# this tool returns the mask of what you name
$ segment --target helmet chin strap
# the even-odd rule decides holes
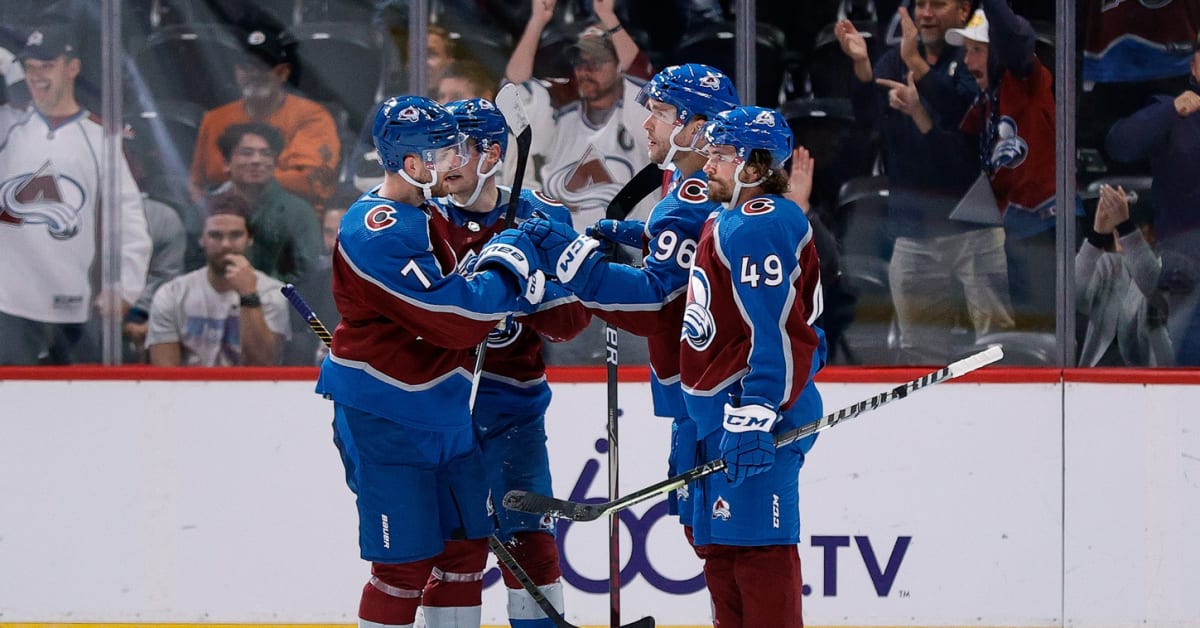
[[[407,172],[401,169],[398,174],[407,182],[412,185],[421,189],[425,200],[432,200],[431,189],[436,184],[438,175],[436,169],[426,167],[432,175],[431,181],[427,183],[422,183],[418,182],[409,176]]]
[[[661,165],[665,167],[668,164],[672,163],[674,157],[677,152],[680,153],[692,152],[694,150],[692,146],[682,146],[676,143],[676,138],[686,125],[676,125],[668,138],[668,142],[670,147]]]
[[[483,162],[482,157],[477,164],[476,170],[477,180],[474,190],[470,197],[465,202],[459,202],[452,194],[449,197],[450,202],[459,207],[465,208],[470,206],[477,200],[486,181],[497,174],[502,166],[503,160],[498,160],[494,166],[486,172],[482,172]]]
[[[761,184],[765,178],[765,176],[753,182],[747,183],[743,183],[740,176],[746,164],[744,161],[737,165],[732,176],[732,179],[734,183],[731,198],[729,202],[722,204],[728,209],[732,209],[736,204],[743,188],[755,187]]]

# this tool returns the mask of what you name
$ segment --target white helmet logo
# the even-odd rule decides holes
[[[26,42],[26,46],[39,46],[43,44],[44,37],[42,33],[38,30],[34,30],[29,36]]]
[[[266,42],[266,35],[262,31],[256,30],[248,34],[247,43],[254,46],[261,45]]]
[[[399,120],[400,119],[407,122],[417,122],[420,117],[419,111],[414,106],[410,106],[398,113]]]
[[[720,81],[718,75],[710,72],[698,80],[699,84],[703,87],[713,90],[718,90],[720,86]]]
[[[755,118],[753,122],[756,125],[763,125],[771,127],[777,126],[774,113],[770,111],[761,111]]]

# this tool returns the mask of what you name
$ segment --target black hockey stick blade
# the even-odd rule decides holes
[[[504,507],[517,511],[542,514],[574,521],[592,521],[624,509],[653,497],[679,488],[691,482],[726,469],[725,460],[717,459],[612,501],[592,504],[568,501],[524,491],[509,491],[502,500]],[[784,446],[894,401],[941,382],[956,378],[1000,360],[1003,356],[1002,348],[997,344],[987,349],[920,377],[776,436],[775,441],[776,447]]]
[[[609,219],[621,220],[625,219],[635,206],[650,193],[660,188],[662,184],[663,172],[656,163],[651,162],[634,175],[618,192],[608,204],[605,217]]]

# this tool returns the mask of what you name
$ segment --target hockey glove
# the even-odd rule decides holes
[[[538,304],[543,296],[545,279],[543,274],[534,267],[532,262],[536,253],[533,245],[525,234],[515,229],[508,229],[494,236],[481,250],[474,264],[473,272],[480,272],[491,269],[498,269],[515,279],[524,298],[532,304]]]
[[[720,441],[720,449],[726,464],[726,474],[731,484],[737,486],[748,478],[768,470],[773,464],[775,457],[775,445],[771,430],[780,418],[775,408],[764,399],[756,397],[745,397],[739,405],[725,404],[723,425],[725,432]]]
[[[586,234],[594,238],[608,241],[642,250],[645,245],[645,222],[637,220],[623,220],[601,219],[594,225],[587,228]]]
[[[599,261],[601,256],[596,250],[600,245],[600,241],[585,235],[580,235],[565,223],[535,217],[521,223],[520,230],[527,235],[536,247],[538,254],[538,266],[564,283],[571,282],[577,275],[585,278]]]

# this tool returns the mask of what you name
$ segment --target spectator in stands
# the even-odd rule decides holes
[[[229,126],[217,140],[218,149],[226,164],[230,180],[216,189],[217,193],[232,191],[245,199],[251,208],[249,219],[255,237],[246,254],[255,268],[284,282],[294,282],[314,267],[321,252],[320,228],[315,211],[305,200],[285,190],[275,178],[276,162],[285,143],[278,130],[266,123],[250,122]]]
[[[344,186],[331,197],[322,213],[321,230],[324,251],[318,258],[316,266],[294,283],[297,291],[310,306],[325,326],[332,332],[340,321],[340,315],[334,302],[332,291],[332,253],[339,231],[341,220],[349,206],[355,202],[360,195],[358,190]],[[308,366],[319,364],[328,352],[328,348],[309,328],[307,322],[293,310],[291,314],[292,339],[285,349],[284,364]]]
[[[275,177],[285,189],[319,207],[334,190],[340,147],[335,121],[322,105],[286,90],[285,85],[295,62],[295,40],[286,31],[265,27],[241,33],[247,55],[234,66],[234,77],[243,94],[243,98],[208,111],[201,122],[196,141],[189,182],[193,200],[199,201],[209,187],[226,181],[228,177],[216,141],[231,125],[253,121],[273,125],[283,134],[285,148],[277,154]]]
[[[55,364],[99,360],[99,355],[77,355],[85,324],[94,314],[92,306],[108,305],[120,310],[107,313],[119,320],[143,291],[151,248],[141,196],[124,159],[117,164],[118,196],[113,200],[120,223],[120,276],[114,279],[118,295],[96,296],[101,287],[93,283],[92,270],[99,267],[98,251],[101,189],[105,174],[101,157],[105,153],[103,128],[94,115],[82,107],[76,99],[75,81],[82,69],[76,34],[68,24],[54,24],[31,29],[18,56],[33,103],[27,110],[0,104],[0,184],[6,192],[0,196],[0,261],[6,272],[0,287],[0,364],[16,365]]]
[[[142,363],[148,361],[144,349],[148,326],[149,312],[154,294],[164,283],[184,273],[184,259],[187,248],[184,224],[176,210],[168,204],[144,195],[143,200],[148,228],[152,242],[152,250],[145,288],[137,300],[125,315],[122,328],[126,343],[123,363]]]
[[[599,22],[583,29],[569,53],[573,73],[567,82],[535,80],[532,73],[541,35],[554,16],[556,0],[531,0],[531,15],[506,67],[506,80],[519,85],[533,129],[531,156],[537,168],[528,172],[543,190],[569,207],[574,224],[582,228],[604,218],[607,204],[631,177],[649,163],[648,138],[642,127],[649,112],[636,101],[644,79],[651,77],[649,60],[622,26],[614,11],[615,0],[594,0],[593,10]],[[558,364],[602,363],[604,359],[603,324],[598,319],[574,340],[546,346],[547,361]],[[645,363],[648,358],[645,339],[623,333],[620,337],[622,363]],[[653,193],[636,206],[628,217],[645,220],[660,196]]]
[[[1142,110],[1113,124],[1106,137],[1106,149],[1113,158],[1122,161],[1149,160],[1153,180],[1151,194],[1155,230],[1163,263],[1162,283],[1168,292],[1170,332],[1176,351],[1176,364],[1192,366],[1200,365],[1200,291],[1196,287],[1200,282],[1200,177],[1196,166],[1200,163],[1200,37],[1191,62],[1191,79],[1188,87],[1175,95],[1156,95]]]
[[[482,64],[472,60],[461,59],[452,62],[444,68],[437,83],[436,95],[435,100],[444,105],[449,102],[473,98],[483,98],[494,101],[497,87],[497,81]]]
[[[960,117],[937,126],[915,87],[919,82],[942,83],[942,89],[960,95],[956,112],[961,116],[973,99],[974,80],[962,61],[962,49],[945,43],[946,30],[963,27],[970,13],[970,0],[915,0],[914,19],[901,7],[902,40],[899,47],[891,48],[872,67],[865,40],[849,19],[837,22],[834,32],[843,51],[852,61],[856,80],[852,96],[856,121],[881,129],[888,184],[888,230],[896,239],[889,266],[889,284],[899,332],[899,361],[907,363],[944,363],[955,353],[953,330],[960,310],[967,311],[976,336],[1013,327],[1004,250],[1003,228],[953,220],[948,217],[980,174],[976,147],[954,126]]]
[[[531,0],[532,13],[506,67],[506,80],[520,85],[533,130],[532,153],[541,165],[535,174],[544,190],[570,208],[575,225],[589,225],[604,217],[604,208],[618,190],[639,170],[649,163],[647,138],[641,127],[648,113],[635,101],[642,83],[628,75],[649,78],[649,62],[617,18],[613,10],[614,0],[597,0],[593,6],[600,23],[583,29],[571,51],[572,81],[547,85],[531,76],[542,32],[553,18],[556,0]],[[646,199],[630,217],[645,218],[656,199]]]
[[[1162,263],[1152,249],[1153,231],[1149,221],[1149,212],[1141,212],[1132,218],[1124,189],[1103,185],[1101,191],[1092,229],[1076,255],[1075,270],[1078,313],[1089,317],[1089,322],[1079,358],[1079,366],[1172,366],[1174,357],[1166,325],[1167,309],[1165,297],[1158,287]]]
[[[1010,295],[1018,330],[1055,331],[1055,277],[1047,270],[1055,268],[1056,159],[1055,154],[1055,110],[1053,76],[1034,54],[1035,34],[1029,22],[1013,13],[1004,0],[984,0],[965,27],[947,30],[945,37],[948,44],[964,47],[964,63],[978,84],[976,97],[960,126],[978,147],[979,158],[1003,222]],[[917,86],[923,99],[930,104],[937,123],[954,125],[962,102],[957,92],[945,84],[923,83]],[[975,214],[986,214],[980,222],[994,223],[995,212],[977,206]]]
[[[288,305],[280,290],[282,283],[255,269],[245,255],[254,238],[249,205],[240,195],[228,192],[210,197],[206,204],[207,215],[200,241],[207,260],[206,267],[187,273],[164,284],[153,297],[146,342],[151,364],[159,366],[227,366],[276,364],[284,341],[289,336]]]

